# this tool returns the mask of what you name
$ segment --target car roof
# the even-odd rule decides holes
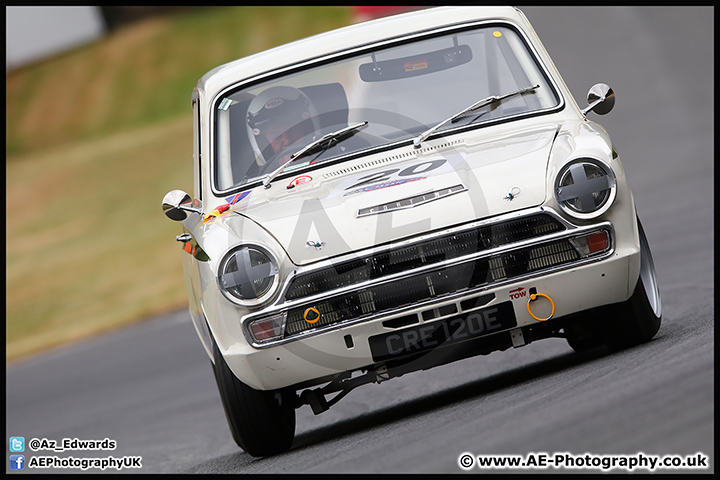
[[[212,98],[228,86],[281,68],[381,41],[439,28],[485,20],[508,20],[517,24],[527,32],[532,32],[532,27],[519,9],[512,7],[489,7],[468,6],[464,7],[438,7],[419,10],[360,23],[322,33],[254,54],[219,66],[206,73],[198,82],[197,89],[205,94],[208,98]]]

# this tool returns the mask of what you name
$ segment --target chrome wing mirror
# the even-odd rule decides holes
[[[614,106],[615,98],[613,90],[607,85],[602,83],[597,83],[588,91],[587,100],[589,104],[586,108],[582,110],[582,115],[587,115],[590,111],[594,111],[597,115],[604,115],[610,112]]]
[[[187,212],[196,213],[202,215],[202,211],[198,202],[196,202],[196,206],[192,206],[192,200],[189,194],[181,190],[173,190],[166,194],[162,202],[163,211],[167,217],[178,222],[187,218]]]

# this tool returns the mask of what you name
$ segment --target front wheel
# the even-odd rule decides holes
[[[569,345],[577,352],[581,352],[604,345],[613,350],[620,350],[644,343],[653,338],[658,331],[661,323],[662,308],[653,259],[642,225],[638,218],[641,260],[639,277],[632,296],[624,302],[597,308],[584,313],[581,318],[576,318],[564,328]]]
[[[235,441],[241,448],[254,457],[270,456],[289,450],[294,436],[296,419],[294,406],[292,401],[291,392],[254,390],[236,378],[223,358],[213,339],[214,372],[229,427]]]
[[[662,307],[653,259],[642,224],[638,218],[638,225],[641,257],[639,278],[633,294],[627,301],[611,306],[608,312],[606,345],[613,350],[618,350],[638,345],[652,339],[658,331],[661,323]]]

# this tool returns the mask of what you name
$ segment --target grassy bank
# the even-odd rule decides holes
[[[159,205],[163,195],[174,187],[191,191],[191,147],[190,94],[199,76],[217,65],[286,42],[351,23],[351,11],[345,7],[224,7],[199,9],[185,15],[147,20],[125,28],[100,41],[65,54],[9,73],[6,80],[6,360],[17,359],[48,348],[80,339],[187,305],[179,247],[174,238],[180,227],[163,216]]]

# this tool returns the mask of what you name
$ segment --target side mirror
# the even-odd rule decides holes
[[[166,194],[162,202],[163,211],[167,217],[178,222],[187,218],[187,212],[196,213],[202,215],[202,209],[191,206],[192,200],[189,194],[181,190],[173,190]]]
[[[597,83],[588,92],[587,100],[589,104],[586,108],[582,110],[583,115],[587,115],[590,111],[594,111],[597,115],[604,115],[610,112],[614,106],[615,98],[613,90],[607,85],[602,83]]]

